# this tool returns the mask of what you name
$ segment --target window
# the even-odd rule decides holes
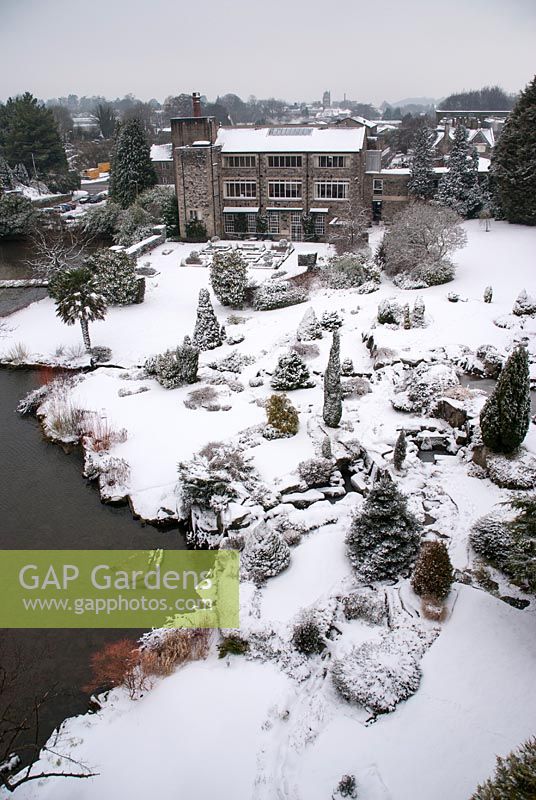
[[[235,155],[231,156],[224,156],[223,163],[224,161],[224,167],[235,168],[254,168],[256,165],[256,157],[253,155]]]
[[[269,181],[269,199],[301,199],[301,181]]]
[[[291,239],[294,241],[302,241],[302,216],[301,212],[291,212]]]
[[[338,155],[322,155],[318,157],[318,168],[341,168],[345,167],[345,157]]]
[[[196,210],[190,210],[189,213],[189,217],[190,221],[197,221],[199,218],[198,211]]]
[[[329,199],[340,200],[347,199],[349,182],[347,181],[323,181],[315,183],[315,199]]]
[[[373,194],[382,194],[383,192],[383,180],[381,179],[373,179]]]
[[[227,213],[223,215],[224,217],[224,232],[231,234],[235,232],[235,215]]]
[[[268,212],[268,232],[271,234],[280,234],[280,219],[279,212]]]
[[[314,220],[315,232],[316,236],[325,236],[325,214],[314,214]]]
[[[256,181],[224,181],[224,197],[230,199],[241,199],[256,198]]]
[[[246,218],[247,216],[247,233],[256,233],[257,227],[257,213],[247,213]]]
[[[302,155],[275,155],[273,156],[268,156],[268,166],[271,168],[291,168],[302,167]]]

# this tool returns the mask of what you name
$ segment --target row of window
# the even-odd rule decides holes
[[[314,185],[314,199],[323,200],[321,199],[343,200],[348,199],[349,181],[316,181]],[[288,199],[302,199],[302,181],[268,181],[268,197],[273,200]],[[257,195],[257,181],[224,181],[224,199],[255,199]]]
[[[278,154],[278,155],[268,155],[268,168],[301,168],[303,159],[301,155]],[[256,168],[256,155],[230,155],[223,157],[223,166],[229,168]],[[348,162],[346,157],[341,155],[320,155],[315,157],[315,165],[319,168],[345,168]]]
[[[301,240],[303,236],[303,222],[301,212],[291,212],[291,238],[295,241]],[[228,234],[233,234],[239,232],[244,232],[242,227],[238,228],[237,217],[242,216],[238,214],[225,213],[224,216],[224,232]],[[268,232],[273,235],[280,234],[280,213],[272,211],[267,214]],[[316,236],[323,237],[325,234],[325,214],[320,214],[316,213],[314,217],[315,232]],[[257,233],[257,214],[253,213],[246,213],[246,219],[247,233],[252,234]]]

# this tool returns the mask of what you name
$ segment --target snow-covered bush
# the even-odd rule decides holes
[[[335,794],[333,796],[333,800],[339,800],[339,798],[350,798],[354,800],[358,798],[356,778],[351,774],[344,774],[342,777],[337,786]]]
[[[443,542],[435,541],[425,541],[422,546],[413,573],[411,582],[415,593],[422,597],[429,597],[439,600],[444,600],[449,594],[453,579],[453,569],[446,546]]]
[[[324,330],[335,331],[343,325],[343,319],[337,311],[326,311],[322,313],[321,321],[321,325]]]
[[[266,404],[267,420],[267,425],[263,432],[263,436],[270,439],[294,436],[298,432],[299,426],[299,420],[298,413],[288,398],[284,395],[272,395],[268,400]]]
[[[296,337],[298,341],[310,341],[320,339],[322,338],[322,328],[320,324],[313,308],[311,306],[305,313],[298,327]]]
[[[170,629],[155,629],[143,635],[140,640],[140,665],[145,675],[169,675],[175,670],[177,666],[189,662],[204,659],[208,656],[212,631],[207,628],[174,628]]]
[[[267,524],[261,524],[248,538],[241,556],[241,566],[247,576],[257,584],[264,582],[265,580],[278,574],[286,568],[290,562],[290,548],[281,535],[275,528]]]
[[[264,385],[264,379],[259,375],[258,375],[249,379],[248,384],[251,388],[256,388]]]
[[[147,374],[154,376],[159,383],[165,388],[172,389],[185,384],[195,383],[197,379],[199,352],[198,348],[192,344],[189,337],[185,337],[182,344],[174,350],[169,350],[162,354],[151,358],[146,361],[144,367]]]
[[[242,354],[237,351],[233,351],[229,355],[217,362],[211,362],[207,365],[212,369],[222,372],[230,372],[239,374],[245,366],[251,365],[255,361],[254,357],[244,354]]]
[[[528,490],[536,487],[536,459],[529,453],[524,453],[518,454],[517,453],[510,455],[488,455],[486,460],[487,466],[488,476],[492,482],[501,487],[514,490]]]
[[[487,400],[480,414],[480,421],[482,436],[485,445],[495,452],[510,453],[514,452],[522,442],[527,434],[530,422],[530,387],[528,354],[526,348],[519,345],[511,354],[502,370],[493,393]]]
[[[344,616],[348,620],[362,619],[371,624],[382,624],[386,618],[386,604],[385,597],[383,592],[366,588],[362,588],[347,595],[342,598],[342,604]]]
[[[418,295],[415,300],[411,317],[411,320],[413,327],[425,327],[426,323],[425,318],[425,306],[424,301],[421,295]]]
[[[136,203],[118,213],[116,224],[114,236],[113,234],[114,243],[123,246],[128,247],[152,235],[153,231],[154,223],[149,213]]]
[[[402,429],[400,432],[396,442],[393,454],[393,465],[398,472],[402,467],[406,457],[407,448],[406,441],[405,431]]]
[[[207,289],[203,288],[199,292],[199,296],[196,321],[193,336],[193,343],[201,350],[210,350],[222,345],[224,336],[224,328],[219,323],[216,316],[211,302],[209,293]]]
[[[414,269],[411,275],[415,278],[422,281],[427,286],[432,286],[445,284],[453,280],[455,275],[455,266],[449,259],[443,259],[439,261],[424,262]]]
[[[298,354],[301,358],[305,359],[309,359],[316,358],[320,353],[318,345],[312,342],[297,341],[290,346],[290,350]]]
[[[512,311],[516,316],[532,315],[536,314],[536,298],[528,295],[526,290],[524,288],[519,294],[514,304]]]
[[[481,362],[483,371],[486,377],[497,378],[502,370],[504,362],[504,359],[500,352],[492,345],[480,345],[476,351],[476,357]]]
[[[308,656],[320,653],[326,648],[325,635],[322,624],[318,617],[312,611],[304,611],[294,626],[292,636],[292,642],[295,648],[301,653]]]
[[[331,475],[334,469],[334,465],[333,461],[325,458],[313,458],[299,463],[298,468],[298,472],[300,476],[305,482],[309,488],[329,485]]]
[[[366,261],[366,254],[348,252],[331,257],[323,268],[322,272],[325,283],[331,288],[338,289],[342,289],[360,286],[365,280],[369,280],[364,268]]]
[[[332,670],[332,677],[335,687],[342,697],[349,702],[361,705],[375,713],[386,713],[394,710],[397,704],[406,699],[416,692],[420,684],[421,672],[419,663],[415,655],[407,650],[407,642],[395,632],[387,635],[379,642],[366,642],[353,648],[348,655],[335,661]]]
[[[267,281],[257,288],[254,294],[254,308],[258,311],[265,311],[277,309],[294,305],[305,302],[309,299],[307,293],[303,288],[295,287],[284,281]]]
[[[395,409],[409,412],[426,413],[446,390],[459,386],[459,379],[455,369],[450,365],[441,363],[433,364],[423,363],[406,372],[400,384],[397,385],[392,401]]]
[[[491,512],[477,519],[471,528],[469,540],[474,551],[492,564],[500,569],[504,567],[513,543],[513,539],[509,524],[512,515],[503,508]]]
[[[218,391],[211,386],[204,386],[189,392],[188,397],[184,402],[185,406],[190,409],[197,409],[201,407],[206,407],[214,403],[218,397]]]
[[[222,252],[215,252],[210,268],[210,280],[212,288],[216,296],[223,305],[241,309],[244,303],[246,292],[247,264],[238,250]]]
[[[116,304],[121,305],[134,303],[137,299],[138,291],[138,279],[136,273],[134,261],[126,253],[108,250],[98,251],[87,258],[85,264],[95,275],[97,285],[107,304]]]
[[[402,308],[395,298],[386,298],[378,304],[377,319],[380,324],[390,324],[399,325],[403,318],[403,310]]]
[[[84,215],[81,222],[81,228],[86,235],[103,239],[111,239],[115,233],[121,209],[119,205],[109,199],[104,205],[89,209]]]
[[[483,298],[484,302],[488,304],[492,302],[493,294],[493,289],[491,285],[489,285],[484,289]]]
[[[271,382],[272,389],[281,390],[293,390],[303,388],[310,388],[315,385],[312,380],[308,369],[303,360],[294,352],[290,352],[279,357],[277,365],[272,375]]]
[[[478,787],[470,800],[533,800],[536,796],[536,738],[532,738],[510,753],[505,758],[498,756],[496,768],[494,776]]]
[[[218,658],[222,659],[229,655],[243,655],[248,652],[249,646],[248,641],[237,634],[232,634],[223,637],[217,647],[218,651]]]
[[[354,366],[353,361],[350,357],[346,357],[341,364],[341,375],[347,377],[353,375],[354,370]]]
[[[299,543],[302,537],[307,531],[306,527],[300,523],[296,523],[292,522],[287,514],[283,514],[276,517],[273,522],[275,529],[281,534],[288,545],[293,546]]]

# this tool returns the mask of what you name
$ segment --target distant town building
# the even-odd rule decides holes
[[[163,185],[174,184],[173,153],[173,148],[171,143],[167,144],[152,144],[150,152],[151,159],[157,175],[158,183]]]
[[[331,91],[327,90],[323,93],[322,101],[322,105],[324,109],[332,107],[331,106],[331,97],[330,92]]]

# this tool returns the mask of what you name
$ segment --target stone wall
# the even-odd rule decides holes
[[[368,211],[372,211],[373,202],[381,201],[381,219],[384,221],[391,221],[394,215],[405,208],[409,201],[407,186],[409,178],[409,173],[389,172],[389,170],[384,170],[381,172],[371,173],[369,172],[364,174],[364,201],[365,207]],[[374,180],[383,180],[383,189],[381,193],[374,193]]]
[[[181,238],[186,238],[186,227],[193,214],[204,223],[209,238],[215,235],[221,236],[221,218],[220,185],[219,180],[221,157],[221,147],[207,146],[179,147],[174,150],[175,178],[179,212],[179,232]]]

